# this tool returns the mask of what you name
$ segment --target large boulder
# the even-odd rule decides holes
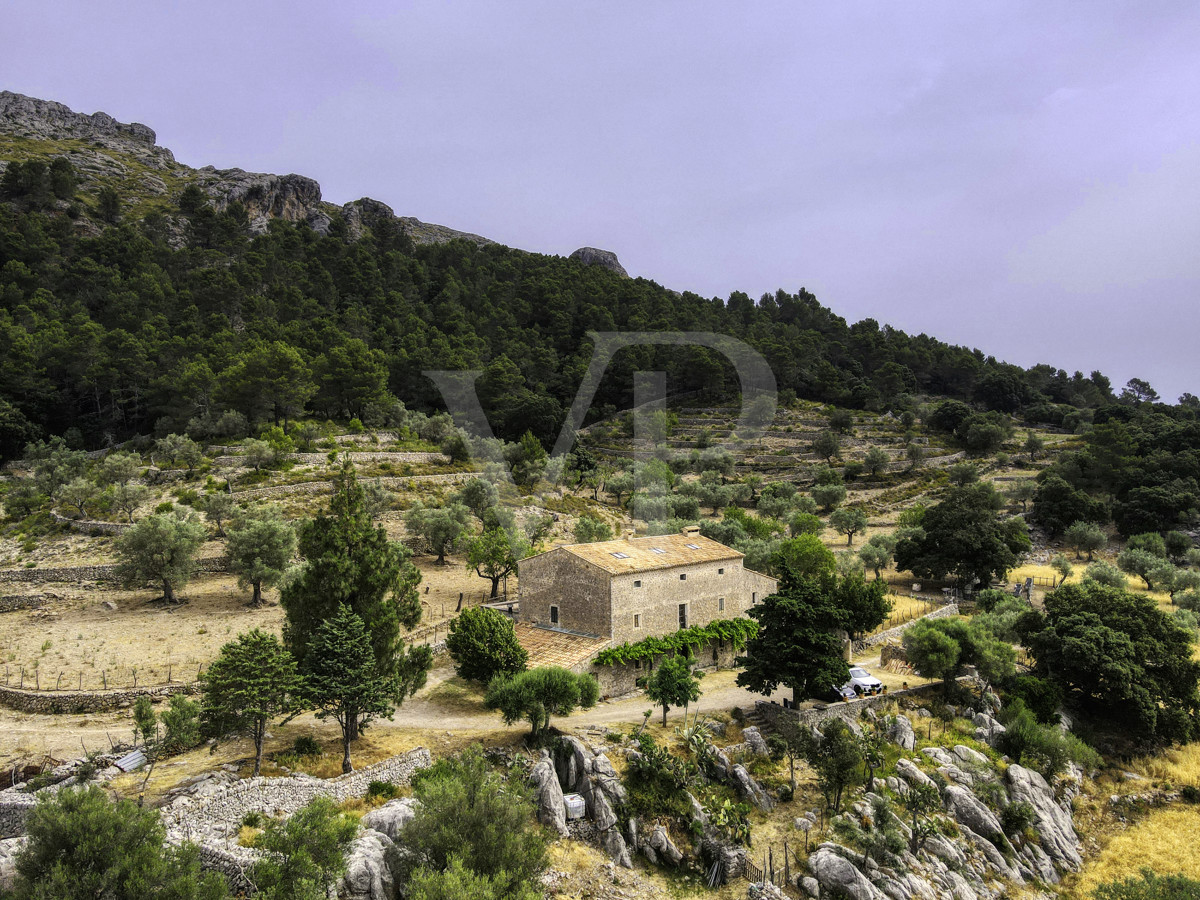
[[[731,775],[734,787],[742,798],[764,811],[769,811],[774,808],[774,804],[763,788],[753,778],[741,764],[733,765]]]
[[[611,762],[605,754],[599,753],[590,762],[590,775],[593,785],[599,787],[613,804],[622,804],[626,802],[626,792],[614,767]]]
[[[989,761],[987,757],[975,750],[964,745],[957,745],[953,747],[953,752],[962,762],[973,765],[980,766],[987,766]]]
[[[601,842],[606,852],[615,863],[625,868],[633,868],[630,852],[625,841],[618,828],[610,828],[601,834]]]
[[[584,794],[588,786],[586,783],[593,757],[591,750],[577,737],[567,735],[562,738],[555,752],[554,759],[560,785],[566,791]]]
[[[915,750],[916,738],[910,719],[903,715],[898,715],[888,729],[886,736],[888,740],[906,750]]]
[[[846,897],[852,900],[885,900],[885,895],[862,874],[857,867],[828,847],[822,846],[814,853],[810,855],[808,860],[809,866],[822,889],[821,893],[839,897]]]
[[[943,796],[947,810],[956,821],[977,833],[990,839],[997,834],[1003,834],[1003,829],[996,815],[981,802],[970,789],[956,784],[946,788]]]
[[[684,856],[672,842],[665,828],[661,825],[656,825],[646,841],[647,847],[653,851],[657,860],[668,863],[673,866],[678,866]]]
[[[1006,778],[1009,784],[1011,797],[1014,802],[1027,802],[1035,812],[1034,829],[1041,845],[1054,862],[1063,868],[1072,871],[1077,871],[1082,863],[1078,848],[1078,838],[1070,815],[1055,802],[1053,790],[1040,773],[1015,764],[1008,767]]]
[[[398,841],[401,830],[415,817],[420,802],[414,798],[404,798],[390,801],[383,806],[368,813],[361,820],[361,824],[366,828],[384,834],[394,842]]]
[[[367,830],[360,834],[352,844],[348,852],[346,870],[339,893],[340,900],[395,900],[396,888],[387,860],[388,850],[394,846],[393,842],[379,831]]]
[[[542,759],[535,764],[530,774],[530,782],[534,788],[538,820],[543,824],[552,828],[562,837],[568,834],[563,794],[555,768],[547,753],[543,751]]]
[[[767,743],[756,726],[749,726],[743,730],[743,739],[753,754],[761,756],[765,756],[769,755],[769,749]]]
[[[896,773],[912,786],[926,785],[936,787],[936,783],[912,761],[906,758],[899,758],[896,764]]]

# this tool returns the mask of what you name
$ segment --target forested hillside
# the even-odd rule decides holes
[[[77,428],[88,446],[138,433],[210,429],[230,409],[254,423],[301,413],[385,423],[395,398],[423,410],[440,404],[422,369],[484,368],[479,390],[499,435],[512,439],[529,427],[544,441],[554,435],[590,357],[589,330],[667,329],[716,331],[745,339],[769,359],[781,388],[802,397],[854,408],[904,410],[922,393],[959,398],[1008,414],[1025,408],[1039,420],[1058,424],[1073,407],[1095,407],[1114,399],[1108,379],[1039,366],[1027,371],[925,335],[911,336],[868,319],[850,326],[803,289],[753,299],[737,292],[725,300],[672,292],[646,279],[628,279],[598,266],[469,241],[416,245],[392,216],[377,213],[357,241],[335,215],[326,234],[275,219],[265,235],[250,235],[244,206],[234,201],[218,213],[194,184],[140,220],[131,212],[137,200],[93,179],[90,194],[81,190],[71,164],[63,157],[7,166],[0,215],[0,389],[3,452],[10,455],[31,436]],[[736,384],[720,355],[699,349],[624,352],[602,386],[597,405],[619,408],[628,401],[632,370],[654,366],[668,370],[671,391],[719,394]]]

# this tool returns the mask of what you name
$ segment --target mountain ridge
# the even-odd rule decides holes
[[[219,213],[236,201],[246,208],[251,233],[264,234],[271,219],[307,224],[320,234],[328,234],[335,215],[342,215],[351,239],[360,237],[369,218],[384,215],[402,224],[415,243],[437,244],[459,239],[469,240],[481,246],[497,242],[479,235],[397,214],[386,203],[366,197],[339,206],[323,199],[318,181],[292,172],[285,175],[249,172],[240,168],[219,169],[211,165],[195,168],[179,163],[170,149],[158,145],[156,131],[142,123],[123,123],[103,111],[90,114],[77,112],[57,101],[40,99],[6,90],[0,92],[0,135],[40,144],[72,142],[56,155],[67,155],[85,183],[110,175],[128,175],[129,159],[152,171],[139,175],[139,187],[155,196],[169,196],[176,181],[196,184]],[[9,161],[0,159],[0,175]]]

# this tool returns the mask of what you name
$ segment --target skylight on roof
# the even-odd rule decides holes
[[[618,552],[612,552],[611,554],[614,558],[621,559],[628,559],[629,555],[623,552],[616,551]]]
[[[684,546],[690,549],[695,550],[699,550],[700,549],[699,545],[693,543],[689,543]]]
[[[652,547],[651,549],[653,553],[660,554],[665,554],[666,551],[662,548],[656,547]]]

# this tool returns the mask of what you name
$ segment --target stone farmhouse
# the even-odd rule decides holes
[[[631,688],[636,674],[606,671],[611,667],[590,667],[590,659],[604,647],[669,634],[679,629],[744,615],[748,609],[776,590],[776,579],[745,568],[741,552],[700,535],[698,528],[691,527],[676,535],[629,537],[611,541],[560,546],[519,562],[519,608],[516,632],[531,654],[531,664],[556,664],[582,671],[595,670],[606,696]],[[720,652],[728,650],[726,662],[732,663],[732,648],[712,648],[711,664],[721,662]]]

